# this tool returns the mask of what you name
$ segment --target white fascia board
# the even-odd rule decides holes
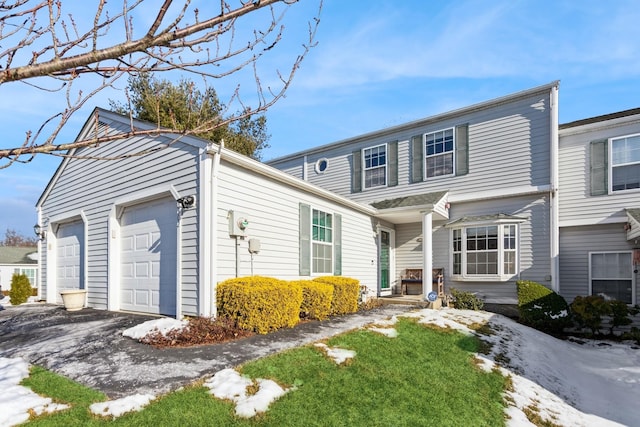
[[[448,199],[449,203],[459,203],[479,201],[485,200],[505,198],[523,196],[548,193],[552,190],[551,185],[544,185],[542,186],[525,186],[503,189],[493,190],[482,192],[477,192],[470,195],[460,195],[450,194]]]
[[[335,202],[365,214],[373,216],[379,213],[377,209],[359,203],[302,180],[270,166],[230,150],[223,148],[221,150],[221,160],[230,162],[251,171],[315,195]],[[208,150],[208,154],[212,155],[219,150],[217,148]]]
[[[566,128],[562,128],[558,131],[561,138],[567,136],[576,135],[598,131],[618,128],[618,127],[631,125],[640,123],[640,115],[634,115],[622,117],[613,119],[600,121],[583,125]]]

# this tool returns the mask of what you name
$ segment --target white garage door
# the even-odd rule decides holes
[[[84,226],[82,221],[70,222],[72,223],[61,224],[58,228],[56,235],[56,251],[57,249],[56,263],[57,291],[69,289],[79,289],[84,288],[83,266],[84,238]],[[61,298],[58,292],[58,299],[61,303]]]
[[[121,221],[121,309],[140,312],[170,315],[176,315],[176,235],[177,213],[176,202],[172,199],[162,199],[155,201],[125,208]]]

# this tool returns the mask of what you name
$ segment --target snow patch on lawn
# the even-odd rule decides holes
[[[146,407],[151,401],[155,399],[155,396],[148,394],[136,394],[134,395],[106,402],[100,402],[92,404],[89,408],[92,413],[99,416],[116,418],[128,412],[140,411]]]
[[[266,412],[270,404],[288,392],[290,390],[281,388],[275,381],[264,379],[257,379],[256,381],[259,388],[255,394],[247,395],[247,388],[253,385],[254,381],[246,377],[241,376],[238,372],[233,369],[228,368],[218,372],[210,379],[204,383],[204,386],[209,388],[212,395],[219,399],[224,399],[233,401],[236,405],[236,415],[245,418],[250,418],[259,413]]]
[[[356,356],[356,352],[352,350],[343,349],[335,347],[329,347],[323,343],[317,343],[313,346],[323,349],[327,356],[334,360],[335,364],[344,364],[347,360],[352,358]]]
[[[20,358],[0,358],[0,426],[13,426],[26,422],[30,416],[29,411],[33,411],[37,415],[54,412],[68,408],[68,405],[54,403],[50,398],[45,398],[38,395],[26,387],[20,385],[21,381],[29,376],[29,366],[27,362]]]

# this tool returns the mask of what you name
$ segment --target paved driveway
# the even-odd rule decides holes
[[[122,336],[122,330],[156,317],[135,314],[86,309],[76,312],[69,312],[58,306],[42,304],[8,307],[0,313],[0,357],[22,357],[30,363],[42,366],[102,392],[112,399],[139,393],[163,394],[202,378],[213,375],[217,371],[287,349],[303,345],[353,329],[358,328],[377,319],[382,319],[411,310],[411,306],[399,305],[387,305],[369,312],[337,317],[323,322],[307,322],[290,329],[283,329],[272,334],[256,336],[228,343],[187,348],[157,349]]]

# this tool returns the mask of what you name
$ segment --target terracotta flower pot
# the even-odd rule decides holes
[[[63,303],[67,311],[76,311],[80,310],[84,307],[86,298],[87,291],[83,289],[78,290],[64,290],[60,292],[62,297]]]

